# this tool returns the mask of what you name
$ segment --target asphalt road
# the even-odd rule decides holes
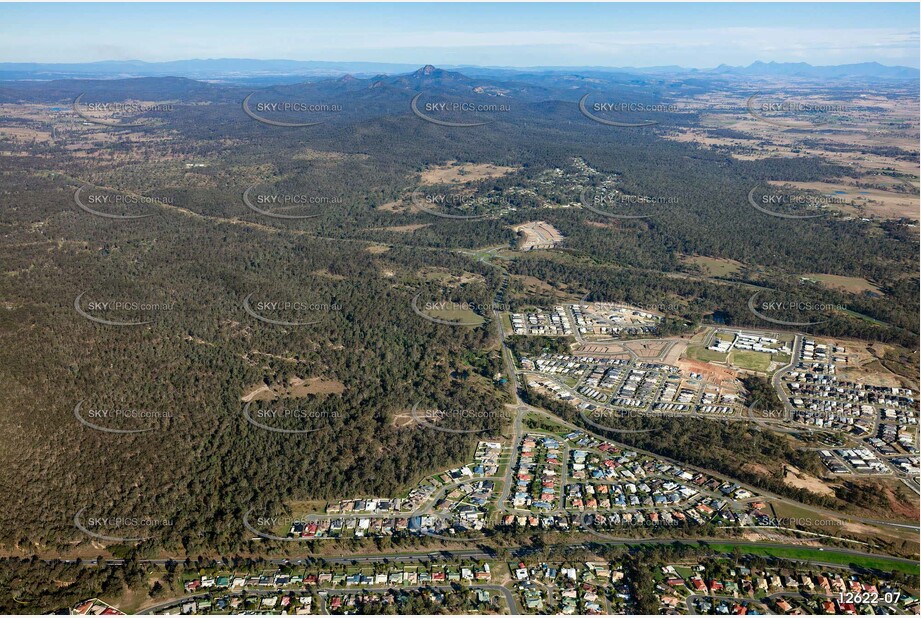
[[[349,589],[321,588],[315,588],[311,590],[311,595],[316,594],[318,601],[319,613],[323,615],[329,615],[326,599],[328,595],[337,595],[371,593],[386,593],[392,590],[412,590],[429,589],[450,591],[455,587],[450,585],[419,585],[409,586],[395,585],[391,586],[354,587]],[[520,615],[520,609],[512,591],[498,584],[473,584],[464,587],[471,590],[488,590],[503,596],[511,615]],[[173,608],[189,601],[209,598],[210,594],[204,593],[174,599],[139,609],[135,614],[147,615]],[[248,589],[244,592],[249,596],[275,596],[285,591],[284,589],[262,590],[252,590]],[[239,594],[244,591],[234,591]]]
[[[300,557],[269,560],[271,564],[281,565],[292,563],[298,564],[308,559],[321,559],[331,564],[368,564],[389,561],[411,562],[467,559],[478,560],[495,559],[495,552],[487,548],[461,550],[418,552],[402,552],[386,554],[328,557],[317,554],[307,554]],[[543,410],[526,404],[518,397],[517,378],[511,352],[505,344],[505,335],[498,309],[494,307],[494,316],[497,325],[510,386],[514,394],[516,414],[513,426],[512,457],[517,453],[523,432],[522,422],[528,411],[548,417],[556,423],[584,432],[584,429]],[[592,542],[604,545],[649,544],[668,544],[679,540],[683,542],[723,542],[741,546],[780,548],[802,548],[802,546],[793,544],[746,542],[733,539],[696,538],[692,539],[644,539],[609,537],[601,534],[597,540]],[[767,499],[805,508],[815,512],[837,518],[876,525],[918,530],[917,525],[848,516],[793,501],[759,489],[758,493]],[[513,483],[513,466],[510,461],[503,480],[503,489],[499,503],[499,511],[512,512],[507,506],[507,499]],[[909,564],[918,564],[915,560],[897,558],[862,551],[836,548],[834,551],[858,557],[885,557]],[[525,557],[535,551],[528,547],[517,547],[512,550],[513,557]],[[141,560],[145,563],[163,565],[170,561],[181,562],[185,558]],[[797,337],[792,358],[796,358],[802,338]],[[715,473],[682,463],[685,468],[711,474]],[[559,544],[551,547],[560,548],[585,546],[580,544]],[[630,446],[632,450],[668,460],[659,456]],[[112,559],[105,562],[112,565],[122,564],[122,560]],[[736,482],[730,477],[720,474],[715,476]],[[778,379],[785,368],[774,375]],[[492,264],[507,274],[501,266]]]
[[[816,513],[846,521],[921,531],[921,527],[917,524],[908,524],[842,514],[816,506],[808,505],[778,495],[760,488],[752,488],[747,484],[721,473],[717,473],[685,463],[675,462],[668,458],[633,446],[627,448],[637,452],[679,465],[686,469],[700,472],[736,483],[743,487],[749,488],[766,500],[783,503],[812,511]],[[559,417],[534,406],[526,406],[530,411],[548,417],[558,424],[577,430],[584,431],[586,430]]]
[[[494,552],[479,549],[423,554],[408,553],[384,554],[371,557],[360,556],[326,559],[327,562],[336,564],[371,563],[389,560],[402,562],[426,560],[430,561],[468,559],[479,560],[496,559]],[[575,544],[555,544],[539,548],[521,546],[513,549],[510,556],[514,559],[524,559],[535,553],[549,549],[588,549],[588,545],[662,545],[674,543],[676,539],[643,539],[608,537],[604,536],[596,540]],[[802,549],[800,545],[752,542],[729,539],[724,541],[710,538],[689,538],[680,540],[686,543],[702,542],[727,543],[743,547],[789,548]],[[511,590],[497,584],[475,584],[470,586],[472,589],[482,588],[502,593],[513,615],[521,612]],[[138,613],[145,614],[153,613],[188,600],[207,597],[207,594],[198,594],[161,603],[141,609]],[[348,592],[375,591],[381,592],[393,588],[407,588],[400,586],[388,587],[358,587],[350,590],[336,589],[316,589],[317,592],[331,594]],[[835,548],[834,552],[860,557],[880,557],[880,555],[861,551]],[[841,568],[839,563],[791,559],[792,561],[833,568]],[[297,560],[275,559],[268,562],[278,565],[288,564]],[[889,559],[913,565],[917,564],[916,560],[889,557]],[[148,564],[166,564],[167,559],[141,560]],[[270,591],[255,591],[254,594],[278,594],[278,590]],[[121,560],[107,560],[108,564],[120,564]],[[417,589],[425,586],[412,586],[407,589]],[[429,586],[437,589],[442,586]],[[794,593],[778,593],[774,595]]]
[[[492,549],[483,547],[475,549],[447,550],[424,552],[400,552],[385,554],[333,557],[325,557],[321,555],[309,554],[299,557],[270,559],[265,562],[276,565],[299,564],[306,560],[323,560],[327,563],[341,565],[382,563],[387,561],[412,562],[432,562],[468,559],[475,560],[496,560],[496,553]],[[664,545],[677,542],[688,543],[707,543],[736,545],[742,547],[756,547],[786,549],[804,549],[803,544],[771,543],[739,540],[732,538],[694,537],[677,539],[671,538],[640,539],[631,537],[618,537],[592,533],[598,539],[577,543],[560,543],[543,546],[537,548],[525,545],[510,548],[511,558],[524,558],[544,549],[585,548],[589,545]],[[918,560],[888,556],[882,554],[842,548],[834,548],[827,551],[860,557],[884,558],[911,565],[918,565]],[[141,559],[141,563],[163,565],[169,562],[182,562],[184,558]],[[105,560],[108,565],[120,565],[125,561],[118,559]],[[823,563],[810,560],[805,560],[811,564],[819,564],[825,566],[835,566],[835,563]],[[95,559],[85,563],[96,564]]]

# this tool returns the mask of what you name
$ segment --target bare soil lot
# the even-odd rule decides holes
[[[874,343],[869,350],[865,342],[849,339],[833,339],[817,338],[820,342],[844,347],[847,362],[838,365],[838,374],[840,379],[852,380],[885,387],[901,387],[906,385],[905,380],[885,367],[879,360],[885,355],[887,348],[886,344]],[[911,387],[917,388],[916,381],[912,381]]]
[[[834,489],[826,484],[816,477],[801,471],[791,465],[786,464],[784,474],[783,482],[787,485],[794,487],[803,489],[820,495],[833,496],[835,495]]]
[[[430,167],[421,173],[420,183],[424,185],[451,184],[463,184],[491,178],[496,178],[515,172],[518,168],[502,166],[486,163],[460,163],[456,161],[450,161],[446,164]]]
[[[591,344],[583,344],[576,347],[573,353],[575,354],[592,356],[596,357],[615,358],[628,360],[632,357],[626,350],[622,344],[618,343],[593,343]]]
[[[327,395],[332,394],[342,394],[345,390],[345,386],[337,380],[327,379],[318,377],[304,379],[298,378],[291,378],[288,385],[276,385],[270,386],[263,384],[258,384],[250,387],[240,399],[245,402],[258,401],[269,401],[286,398],[300,398],[317,394]]]
[[[547,249],[552,248],[565,238],[558,230],[548,223],[541,221],[523,223],[513,227],[513,230],[519,233],[522,237],[519,248],[524,251],[528,251],[536,249]]]
[[[635,353],[640,359],[644,360],[659,359],[666,352],[670,342],[669,340],[643,340],[641,341],[630,341],[625,343],[624,346]]]
[[[376,230],[396,232],[403,233],[409,233],[428,227],[432,224],[409,224],[411,225],[395,226],[386,227],[378,228],[371,228]]]
[[[676,363],[682,371],[698,373],[704,376],[705,380],[719,385],[722,387],[728,387],[734,383],[737,377],[736,372],[729,368],[715,365],[701,361],[683,358]]]

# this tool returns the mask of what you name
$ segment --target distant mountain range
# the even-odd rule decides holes
[[[707,72],[715,74],[727,74],[745,76],[789,77],[826,79],[841,78],[850,78],[905,79],[919,79],[919,69],[901,66],[887,66],[874,62],[826,66],[814,66],[804,62],[796,63],[782,63],[757,61],[746,67],[735,67],[723,64]]]
[[[166,76],[252,84],[286,83],[348,75],[365,78],[410,73],[420,65],[386,63],[237,59],[192,59],[171,62],[109,61],[86,63],[0,63],[0,80],[104,79]],[[874,62],[828,66],[814,66],[807,63],[782,63],[757,61],[746,67],[723,65],[710,69],[689,69],[678,66],[641,67],[557,66],[520,68],[516,67],[487,67],[467,65],[446,65],[444,69],[457,69],[469,76],[513,78],[517,75],[552,74],[617,74],[668,77],[707,77],[731,79],[776,78],[803,79],[839,79],[872,81],[919,80],[919,69],[901,66],[887,66]]]

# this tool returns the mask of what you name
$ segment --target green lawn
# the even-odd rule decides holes
[[[569,428],[554,422],[553,420],[546,417],[529,412],[524,419],[524,423],[527,428],[535,430],[546,431],[554,433],[561,437],[571,432]]]
[[[898,571],[918,575],[921,570],[918,563],[912,564],[891,559],[884,556],[858,556],[839,552],[833,549],[822,550],[811,548],[784,548],[762,547],[750,545],[739,546],[743,553],[797,560],[812,561],[837,564],[844,566],[853,565],[885,571]],[[708,543],[707,547],[720,552],[731,553],[735,546],[728,544]]]
[[[702,346],[688,346],[685,355],[689,358],[702,361],[711,362],[713,361],[726,362],[727,354],[709,350]]]
[[[731,354],[730,363],[735,366],[744,369],[761,372],[767,372],[770,366],[771,358],[770,353],[751,351],[733,350]]]
[[[484,320],[482,316],[469,309],[446,309],[442,310],[434,310],[424,311],[426,314],[439,319],[460,323],[466,325],[477,325],[482,324]]]

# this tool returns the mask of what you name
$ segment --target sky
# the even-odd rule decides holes
[[[826,3],[762,4],[722,3],[596,4],[550,3],[410,4],[136,3],[0,4],[0,62],[88,62],[106,60],[141,60],[150,62],[199,58],[234,58],[385,62],[415,64],[503,66],[590,66],[641,67],[671,65],[704,69],[722,64],[745,65],[755,61],[800,62],[821,65],[875,61],[889,65],[919,66],[919,3]]]

